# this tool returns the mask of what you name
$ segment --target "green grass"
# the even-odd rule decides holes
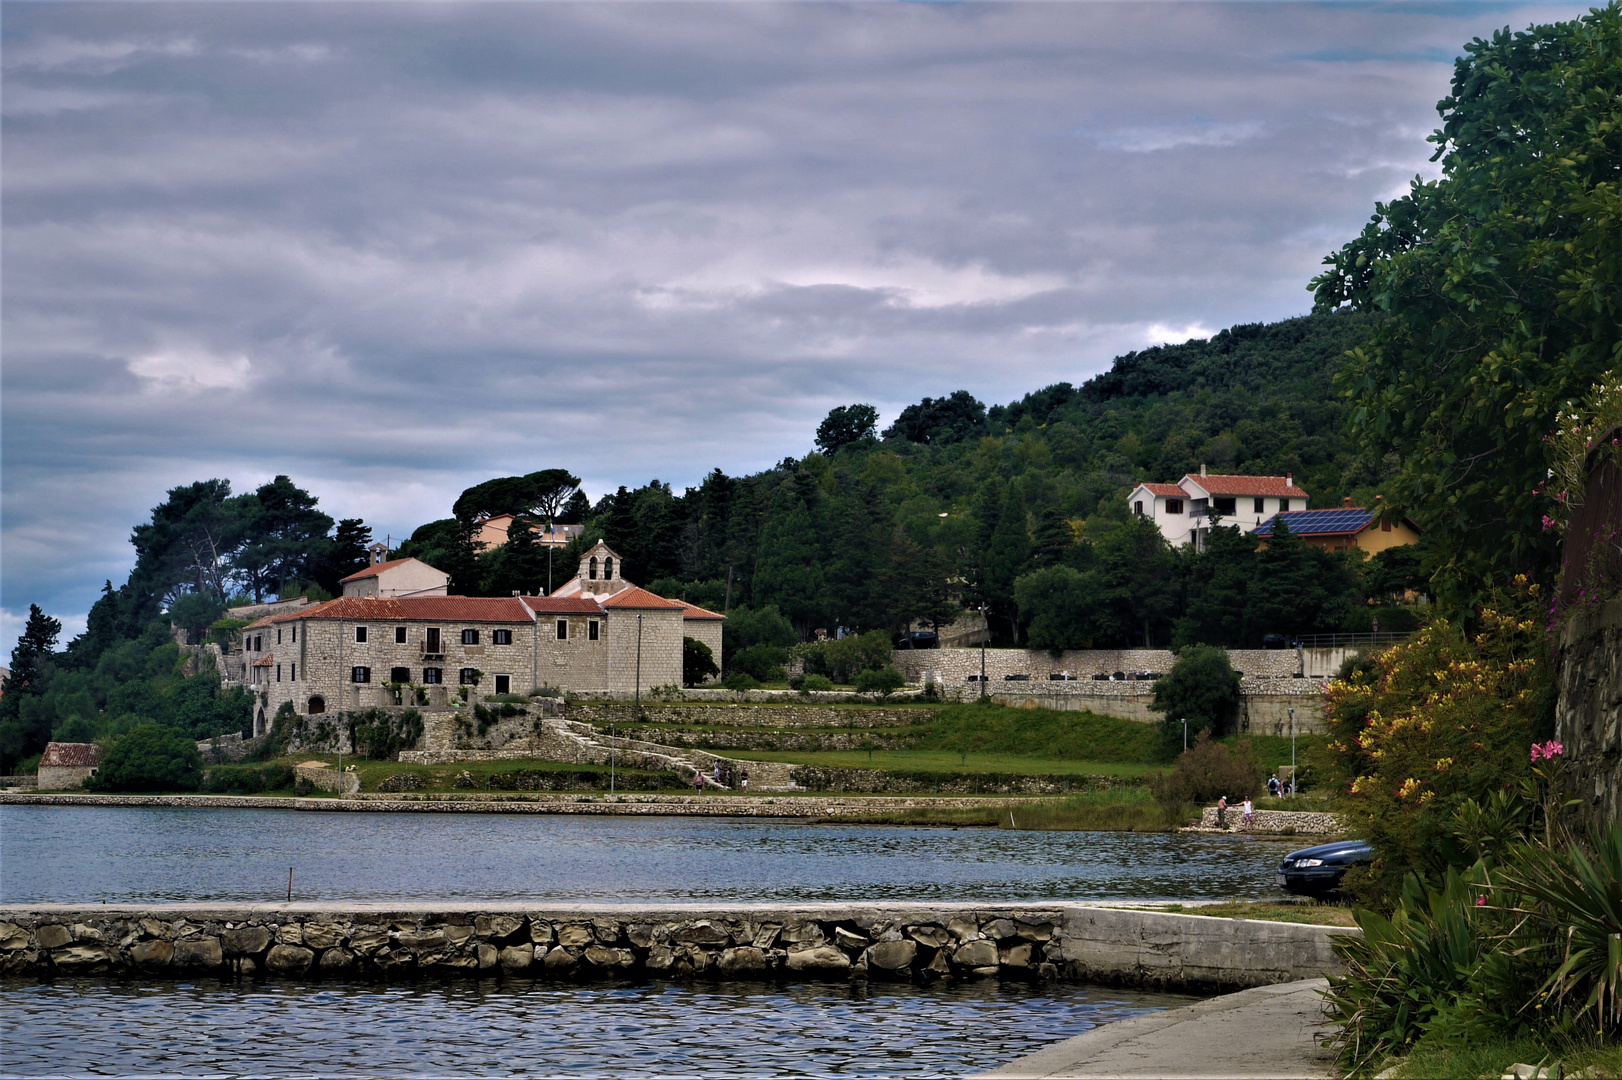
[[[1074,794],[1060,798],[989,804],[965,808],[915,808],[852,816],[842,815],[836,820],[849,823],[976,826],[1029,831],[1100,831],[1171,832],[1197,818],[1197,807],[1167,807],[1155,802],[1143,787],[1128,787]]]
[[[961,774],[988,773],[1086,775],[1138,778],[1161,770],[1159,765],[1027,756],[977,752],[961,753],[941,750],[877,750],[871,753],[859,750],[837,751],[769,751],[750,749],[725,750],[727,756],[742,759],[794,763],[829,767]]]
[[[1163,760],[1161,726],[1083,712],[1018,708],[986,703],[940,706],[931,722],[920,726],[918,748],[1014,756],[1048,760],[1064,760],[1144,765],[1157,764]]]
[[[583,765],[540,759],[506,759],[494,761],[472,761],[435,765],[423,765],[361,759],[346,755],[343,760],[346,771],[352,764],[360,780],[362,792],[376,792],[380,783],[390,776],[402,773],[413,773],[424,777],[424,785],[414,793],[441,793],[474,790],[456,788],[453,783],[460,772],[467,771],[478,781],[478,790],[485,790],[484,778],[516,771],[590,773],[600,775],[602,791],[609,788],[610,769],[606,766]],[[289,764],[319,760],[331,765],[338,761],[334,754],[297,754],[284,759]],[[629,791],[654,789],[627,787],[626,781],[633,782],[645,773],[618,768],[616,788]]]
[[[1592,1069],[1591,1076],[1622,1077],[1622,1046],[1575,1043],[1553,1038],[1545,1042],[1529,1036],[1510,1037],[1472,1036],[1467,1043],[1434,1044],[1422,1039],[1405,1059],[1401,1059],[1396,1077],[1404,1080],[1496,1080],[1516,1064],[1547,1065],[1560,1064],[1566,1076]],[[1391,1061],[1377,1063],[1366,1072],[1370,1076],[1390,1066]]]

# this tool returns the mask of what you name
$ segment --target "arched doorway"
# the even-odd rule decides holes
[[[319,695],[315,695],[309,699],[307,711],[309,715],[323,714],[326,710],[325,698]]]

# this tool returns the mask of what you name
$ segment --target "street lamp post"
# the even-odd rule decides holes
[[[1289,798],[1296,798],[1296,792],[1302,787],[1296,778],[1296,710],[1292,709],[1289,712]]]
[[[1185,753],[1188,749],[1187,730],[1187,720],[1185,718],[1181,720],[1183,735],[1183,749]]]
[[[989,635],[989,621],[986,614],[987,608],[985,604],[980,604],[979,610],[986,624],[982,631],[982,637],[980,655],[980,699],[985,701],[989,697],[986,685],[986,649],[987,643],[986,639]]]

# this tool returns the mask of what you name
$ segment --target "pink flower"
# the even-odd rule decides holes
[[[1563,754],[1564,748],[1560,742],[1553,740],[1543,744],[1534,744],[1531,749],[1531,761],[1535,763],[1541,760],[1552,760]]]
[[[1543,531],[1546,532],[1553,528],[1556,523],[1554,519],[1547,515],[1542,516],[1542,523]]]
[[[1486,899],[1484,895],[1476,897],[1475,905],[1479,907],[1486,905]]]

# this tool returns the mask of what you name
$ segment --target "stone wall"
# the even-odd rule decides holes
[[[1563,744],[1568,761],[1572,797],[1583,800],[1593,814],[1614,822],[1622,811],[1622,599],[1616,599],[1590,613],[1573,616],[1562,635],[1557,670],[1558,691],[1556,738]]]
[[[1079,679],[1089,679],[1096,674],[1147,672],[1167,673],[1176,659],[1168,650],[1069,650],[1055,657],[1045,650],[1023,649],[986,649],[985,656],[987,681],[994,683],[1013,673],[1027,675],[1034,680],[1047,680],[1049,675],[1067,673]],[[897,649],[894,654],[896,666],[914,683],[923,682],[932,672],[936,682],[947,686],[967,683],[969,676],[981,673],[981,650],[969,648],[945,648],[928,650]],[[1274,650],[1227,650],[1233,667],[1247,676],[1268,679],[1293,678],[1301,669],[1302,657],[1293,649]]]
[[[785,729],[830,727],[835,728],[901,727],[929,721],[934,713],[925,710],[875,707],[849,707],[791,704],[760,707],[741,704],[682,704],[646,703],[639,709],[628,703],[571,703],[566,708],[567,718],[603,727],[610,724],[653,723],[706,726],[764,727]]]
[[[883,980],[927,983],[987,979],[1064,979],[1197,990],[1263,985],[1338,971],[1328,935],[1356,931],[1065,904],[896,904],[724,905],[703,909],[650,906],[424,905],[275,903],[0,907],[0,972],[44,978],[64,973],[314,981],[449,976],[523,978],[656,977],[779,980]]]
[[[1078,774],[1023,774],[916,772],[802,765],[791,767],[791,777],[796,786],[806,790],[898,794],[926,793],[972,795],[1053,795],[1109,789],[1128,784],[1119,778]]]
[[[28,774],[26,775],[18,775],[0,776],[0,788],[27,789],[37,789],[37,775]]]
[[[1198,828],[1203,830],[1235,833],[1246,832],[1294,835],[1342,835],[1347,831],[1335,814],[1320,812],[1257,810],[1253,812],[1254,822],[1249,829],[1244,828],[1242,808],[1234,804],[1226,809],[1223,825],[1219,827],[1215,806],[1204,808]]]

